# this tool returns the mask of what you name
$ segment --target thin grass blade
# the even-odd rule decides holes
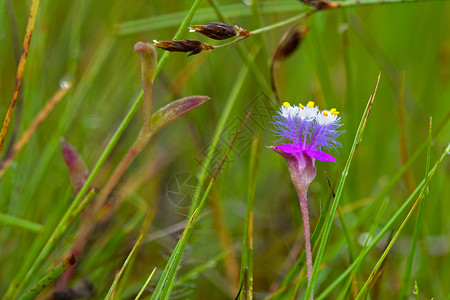
[[[113,299],[114,293],[120,279],[128,264],[138,248],[140,244],[143,237],[143,235],[140,235],[140,236],[136,242],[132,249],[121,268],[115,277],[115,278],[107,294],[104,299],[106,300]]]

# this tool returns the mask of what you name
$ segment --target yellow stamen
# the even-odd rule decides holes
[[[336,111],[331,114],[335,115],[338,115],[339,113],[340,112]]]
[[[299,102],[299,107],[303,110],[304,110],[304,106],[300,103]]]
[[[307,105],[309,105],[307,106],[311,108],[315,106],[313,105],[316,104],[312,101],[309,101]]]
[[[323,111],[323,115],[326,117],[330,114],[326,111]]]
[[[289,107],[290,105],[290,103],[288,102],[284,102],[283,105],[285,107]]]
[[[335,110],[337,109],[334,108],[330,109],[330,113],[333,114],[333,113],[337,111]]]

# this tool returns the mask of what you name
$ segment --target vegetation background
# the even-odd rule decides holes
[[[230,299],[238,295],[242,253],[248,253],[244,232],[251,222],[246,216],[247,198],[254,194],[253,253],[254,299],[272,297],[284,285],[291,294],[280,294],[288,300],[298,282],[298,297],[303,297],[306,286],[303,273],[287,284],[282,282],[303,251],[301,216],[297,197],[284,161],[266,147],[273,144],[271,117],[277,104],[270,87],[270,60],[288,24],[253,35],[232,47],[224,47],[187,57],[185,53],[170,53],[155,80],[153,105],[157,109],[178,98],[191,95],[207,95],[212,99],[158,132],[129,168],[112,194],[112,199],[122,198],[123,203],[108,222],[98,225],[88,238],[86,247],[77,264],[69,286],[75,286],[84,278],[93,284],[96,299],[104,298],[141,232],[145,234],[133,261],[120,281],[114,298],[133,300],[154,268],[155,272],[142,296],[151,295],[185,226],[201,172],[206,170],[207,182],[214,172],[250,108],[253,112],[211,190],[185,250],[176,279],[171,287],[171,299]],[[333,200],[324,172],[328,174],[334,190],[344,175],[346,179],[339,204],[340,217],[336,217],[329,235],[315,289],[316,297],[331,286],[327,299],[354,299],[408,212],[403,210],[397,219],[392,218],[425,176],[428,157],[433,165],[449,142],[450,82],[450,4],[446,1],[398,3],[362,1],[359,5],[343,2],[348,7],[316,12],[300,24],[310,27],[300,46],[292,56],[276,64],[274,74],[281,101],[295,103],[313,100],[323,109],[338,108],[344,124],[336,163],[317,162],[317,176],[309,191],[309,207],[312,230],[326,214],[326,208]],[[73,86],[38,128],[0,180],[0,294],[4,294],[23,268],[25,260],[33,260],[70,205],[74,192],[60,146],[61,137],[75,147],[91,170],[141,91],[140,56],[132,51],[136,41],[171,40],[195,2],[200,4],[188,26],[222,20],[217,11],[230,22],[251,31],[281,22],[312,8],[296,0],[246,1],[235,0],[205,1],[42,1],[39,6],[20,95],[2,153],[3,162],[7,150],[28,127],[39,112],[59,88],[69,83]],[[431,180],[418,218],[416,209],[390,250],[366,297],[372,299],[421,298],[450,299],[450,206],[449,161],[444,159]],[[14,86],[17,63],[32,1],[5,1],[0,3],[0,113],[4,117]],[[93,181],[100,190],[138,135],[142,122],[140,109],[134,116]],[[16,296],[23,295],[72,248],[81,221],[77,219]],[[358,147],[348,174],[343,171],[368,99],[374,88],[379,70],[382,75],[363,138]],[[365,249],[366,238],[378,234],[387,223],[387,230],[353,272],[337,285],[331,285]],[[183,27],[180,38],[200,40],[215,45],[226,43],[208,39]],[[429,156],[426,149],[430,116],[433,121],[433,138]],[[212,146],[214,151],[210,164],[205,166],[206,154]],[[41,295],[42,300],[53,292],[51,284]],[[417,242],[413,262],[407,263],[413,247]],[[240,296],[251,298],[246,284]],[[398,173],[408,161],[406,172]],[[220,137],[217,144],[213,144],[215,134]],[[142,230],[144,219],[149,225]]]

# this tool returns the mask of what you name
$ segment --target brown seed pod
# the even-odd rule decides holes
[[[275,59],[277,60],[281,60],[286,58],[293,54],[300,44],[303,38],[308,31],[310,27],[302,27],[293,31],[283,40],[281,42],[275,54]]]
[[[203,25],[192,25],[189,29],[190,32],[197,32],[202,34],[210,38],[217,40],[222,40],[227,39],[231,37],[236,36],[236,32],[233,26],[224,23],[218,22],[214,22]]]
[[[183,40],[177,41],[173,40],[165,41],[160,41],[154,40],[153,42],[155,47],[160,48],[167,51],[176,52],[190,52],[188,56],[194,55],[199,53],[204,50],[210,50],[215,48],[214,46],[195,40]]]

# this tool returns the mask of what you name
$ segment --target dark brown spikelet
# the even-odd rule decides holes
[[[282,40],[275,54],[275,59],[277,60],[281,60],[286,58],[293,54],[300,44],[303,38],[308,31],[310,27],[301,27],[291,32],[286,38]]]
[[[190,32],[197,32],[202,34],[210,38],[217,40],[223,40],[237,35],[235,30],[233,26],[224,23],[218,22],[214,22],[203,25],[192,25],[189,29]]]
[[[330,2],[327,0],[299,0],[305,4],[312,6],[319,10],[333,9],[339,6],[338,4],[331,2]]]
[[[214,46],[195,40],[183,40],[177,41],[173,40],[165,41],[158,41],[154,40],[153,43],[156,48],[160,48],[167,51],[176,52],[190,52],[188,56],[194,55],[199,53],[204,50],[210,50],[215,48]]]

